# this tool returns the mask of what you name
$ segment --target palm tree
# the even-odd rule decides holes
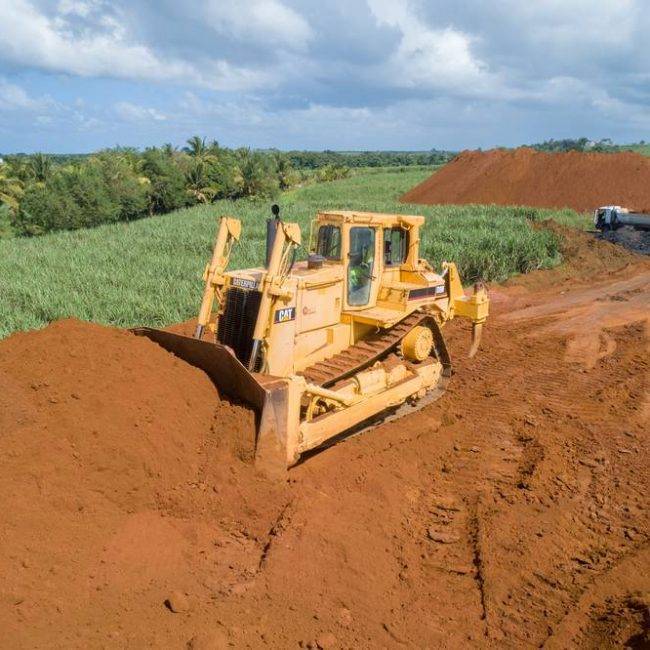
[[[201,162],[212,164],[217,162],[216,149],[214,148],[215,142],[208,146],[205,139],[198,136],[194,136],[187,141],[187,146],[183,148],[183,151],[193,159],[203,161]]]
[[[185,152],[192,156],[196,158],[200,158],[204,157],[207,151],[206,143],[205,138],[201,138],[200,136],[196,135],[187,140],[187,146],[183,148]]]
[[[7,164],[0,164],[0,202],[8,206],[13,213],[17,212],[23,193],[23,184],[19,179],[11,175]]]
[[[258,152],[253,152],[249,149],[243,148],[236,151],[237,161],[234,177],[235,183],[238,187],[240,196],[269,195],[273,194],[274,184],[277,190],[277,185],[266,164],[266,158]]]
[[[283,190],[287,189],[296,183],[297,177],[289,157],[285,154],[279,151],[273,151],[273,160],[275,165],[277,177],[280,189]]]
[[[185,176],[187,186],[186,193],[199,203],[210,203],[218,193],[218,189],[213,185],[210,184],[210,180],[206,174],[205,163],[201,160],[197,160],[189,169]]]
[[[51,159],[42,153],[37,153],[29,157],[29,166],[32,177],[36,182],[45,183],[50,175],[51,169]]]
[[[168,157],[172,157],[177,153],[178,149],[177,147],[170,143],[164,143],[161,148],[164,154],[168,156]]]
[[[20,181],[21,183],[26,184],[30,182],[33,178],[33,174],[29,162],[29,157],[25,156],[21,156],[19,157],[13,157],[4,161],[5,169],[5,175],[10,176]],[[3,163],[0,160],[0,167]]]

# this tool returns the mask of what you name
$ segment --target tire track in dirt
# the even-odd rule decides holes
[[[642,486],[647,477],[642,460],[634,469],[617,467],[615,471],[607,471],[607,455],[621,456],[620,442],[606,434],[621,427],[620,416],[603,418],[601,409],[594,409],[593,404],[576,408],[581,399],[594,394],[596,385],[618,382],[617,365],[629,372],[629,355],[626,350],[626,341],[643,339],[643,327],[633,325],[610,334],[617,340],[618,364],[609,359],[603,362],[596,379],[586,378],[581,368],[564,368],[560,362],[557,370],[531,367],[523,386],[537,386],[538,399],[527,399],[514,384],[509,400],[503,400],[500,407],[508,412],[513,398],[531,406],[536,418],[524,417],[517,438],[523,448],[518,491],[499,495],[515,509],[497,504],[488,526],[492,534],[480,538],[489,540],[481,551],[487,558],[484,585],[487,601],[495,603],[490,629],[501,643],[538,645],[551,633],[554,624],[564,616],[596,576],[628,552],[631,539],[615,534],[623,529],[628,537],[640,535],[644,527],[625,528],[618,513],[598,508],[606,501],[602,495],[620,488],[628,475],[637,471]],[[554,538],[549,542],[547,532],[538,531],[540,544],[526,538],[537,517],[549,519]],[[615,413],[634,409],[635,396],[633,391],[624,401],[618,395]],[[520,575],[502,572],[508,556],[514,556],[511,567],[520,562]],[[553,457],[545,457],[549,448],[554,450]],[[503,529],[508,531],[510,538],[504,540]],[[521,552],[521,546],[529,549],[528,553]],[[635,375],[643,381],[643,373]]]
[[[646,543],[641,548],[635,549],[610,566],[593,580],[584,591],[576,604],[557,625],[545,643],[545,648],[556,649],[568,647],[586,648],[599,647],[646,647],[650,638],[650,598],[646,590],[647,584],[643,574],[650,561],[650,549]]]

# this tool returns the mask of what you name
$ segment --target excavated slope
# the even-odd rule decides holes
[[[401,196],[401,202],[431,205],[438,204],[487,204],[528,206],[552,208],[571,208],[578,211],[590,211],[602,205],[614,204],[640,211],[650,211],[650,157],[630,152],[613,154],[572,152],[564,153],[544,153],[526,147],[513,150],[465,151],[424,181]]]
[[[253,413],[222,401],[208,377],[148,340],[119,330],[70,319],[57,322],[40,331],[16,334],[0,342],[0,492],[2,496],[2,520],[0,529],[0,643],[4,647],[68,647],[123,646],[128,635],[156,629],[165,619],[150,616],[149,607],[169,613],[161,604],[175,591],[192,589],[197,580],[212,581],[226,591],[248,574],[250,560],[241,561],[239,548],[232,548],[232,532],[246,529],[252,547],[263,549],[264,538],[277,514],[279,490],[256,477],[250,463],[255,433]],[[249,501],[265,505],[256,512],[247,506]]]

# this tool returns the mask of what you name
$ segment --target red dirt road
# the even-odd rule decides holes
[[[352,438],[310,458],[290,471],[287,485],[273,486],[256,477],[248,462],[253,421],[245,410],[220,402],[202,373],[185,367],[151,343],[114,330],[68,321],[0,342],[0,477],[4,508],[0,540],[0,641],[4,647],[326,648],[475,647],[618,647],[649,642],[648,470],[650,262],[575,233],[567,268],[535,274],[492,289],[492,313],[478,357],[465,359],[470,333],[456,324],[448,329],[457,372],[445,397],[418,413]]]

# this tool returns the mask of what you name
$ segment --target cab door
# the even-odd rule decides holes
[[[378,228],[369,226],[359,226],[351,225],[348,230],[346,284],[346,305],[349,310],[362,309],[375,305],[381,272],[379,254]]]

